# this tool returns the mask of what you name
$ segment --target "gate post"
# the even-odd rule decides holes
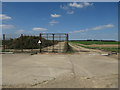
[[[66,42],[67,40],[67,46],[68,44],[68,35],[67,33]]]
[[[40,46],[39,45],[40,49],[39,51],[41,54],[42,50],[42,45],[41,47],[42,43],[42,40],[41,42],[42,38],[42,34],[40,32],[40,39],[41,43],[39,44]]]
[[[47,47],[47,51],[49,52],[49,47]],[[47,35],[47,41],[48,39],[48,33]],[[49,46],[49,45],[48,44],[48,46]]]
[[[21,52],[23,52],[23,34],[21,34],[21,40],[20,38],[21,44]]]
[[[66,53],[68,51],[69,47],[68,42],[68,38],[69,40],[68,34],[66,34]]]
[[[3,34],[3,43],[2,41],[3,45],[3,51],[5,51],[5,34]]]
[[[54,52],[54,33],[53,36],[53,48],[52,52]]]

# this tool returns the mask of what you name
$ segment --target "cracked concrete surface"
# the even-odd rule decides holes
[[[118,61],[117,59],[99,55],[95,56],[96,55],[89,55],[89,53],[96,53],[92,51],[89,52],[80,52],[73,54],[39,54],[35,55],[23,54],[3,54],[3,88],[11,87],[12,88],[16,88],[20,87],[25,88],[117,88],[118,86]],[[82,49],[86,50],[83,48],[82,48]]]

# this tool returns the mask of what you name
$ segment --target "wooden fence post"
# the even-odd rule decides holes
[[[3,51],[5,51],[5,34],[3,34],[3,43],[2,41],[3,45]]]

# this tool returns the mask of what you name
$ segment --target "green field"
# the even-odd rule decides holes
[[[69,42],[82,44],[86,45],[99,44],[99,45],[106,44],[118,44],[119,42],[118,41],[114,42],[110,42],[100,41],[71,41]]]
[[[77,45],[85,48],[92,49],[97,49],[107,51],[116,52],[120,53],[119,47],[96,47],[84,46],[86,45],[99,44],[97,45],[107,44],[105,45],[110,44],[116,44],[116,46],[119,42],[118,41],[114,42],[110,42],[100,41],[70,41],[75,44],[75,43],[79,43],[75,45]],[[79,45],[79,44],[83,44],[84,45]]]
[[[80,45],[77,46],[79,46],[90,49],[97,49],[107,51],[116,52],[120,53],[120,52],[119,48],[117,48],[111,47],[113,48],[107,47],[109,48],[105,47],[92,47]]]

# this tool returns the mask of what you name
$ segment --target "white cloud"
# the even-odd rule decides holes
[[[0,14],[0,20],[6,20],[13,19],[11,17],[4,14]]]
[[[11,25],[0,25],[0,28],[5,29],[11,29],[15,26]]]
[[[68,14],[74,14],[74,9],[77,8],[82,8],[90,6],[93,6],[93,3],[86,2],[82,2],[78,3],[79,2],[72,2],[74,3],[69,3],[66,5],[60,5],[60,8],[67,11],[65,12]]]
[[[71,7],[82,8],[83,8],[83,4],[74,2],[73,3],[69,3],[70,8]]]
[[[105,27],[114,27],[114,25],[112,24],[107,24],[109,25],[105,25]]]
[[[59,22],[52,20],[54,21],[49,22],[50,24],[54,24]]]
[[[52,26],[54,26],[54,24],[49,24]]]
[[[54,24],[60,23],[54,20],[51,20],[53,21],[49,22],[52,27]]]
[[[84,4],[83,2],[84,6],[92,6],[94,4],[92,3],[84,2]]]
[[[79,8],[83,8],[87,6],[92,6],[94,4],[92,3],[85,2],[81,3],[78,3],[75,2],[67,4],[71,7]]]
[[[60,5],[60,8],[64,10],[66,10],[66,14],[74,14],[74,10],[68,7],[70,6],[66,5]]]
[[[60,5],[60,8],[64,10],[68,10],[70,8],[68,6],[64,5]]]
[[[74,14],[74,11],[67,11],[67,14]]]
[[[60,16],[62,15],[55,14],[51,14],[51,17],[56,18],[62,17]]]
[[[76,30],[68,33],[73,33],[86,32],[92,30],[101,30],[107,28],[111,28],[115,26],[112,24],[108,24],[106,25],[102,25],[91,28],[87,28],[82,30]]]
[[[91,28],[94,30],[100,30],[104,28],[114,27],[114,25],[112,24],[106,24],[108,25],[103,25]]]
[[[25,31],[21,29],[22,30],[19,30],[15,33],[20,34],[21,34]]]
[[[43,28],[34,28],[31,30],[38,31],[47,31],[49,29]]]
[[[103,26],[98,26],[96,27],[91,28],[94,30],[99,30],[105,27]]]

